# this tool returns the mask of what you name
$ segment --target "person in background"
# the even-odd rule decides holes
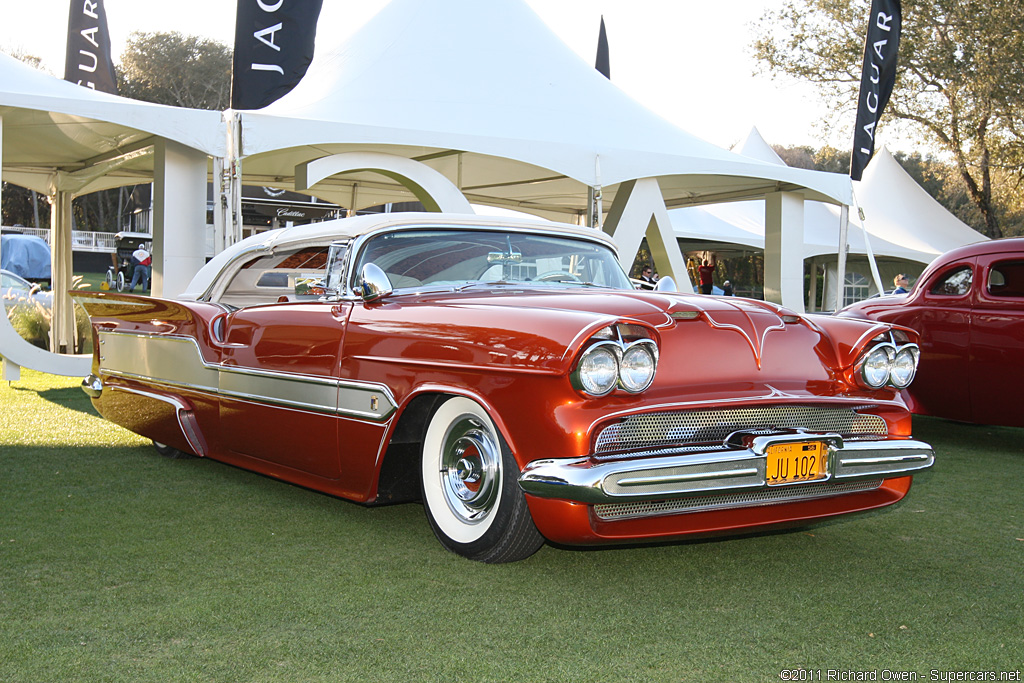
[[[895,276],[894,281],[895,288],[892,294],[905,294],[909,292],[909,283],[908,276],[902,273]]]
[[[714,272],[717,265],[717,259],[716,254],[712,253],[709,260],[705,259],[702,265],[698,267],[698,271],[700,291],[703,294],[711,294],[714,286]]]
[[[152,259],[150,252],[145,248],[146,244],[140,244],[138,248],[133,252],[131,259],[131,263],[133,267],[133,274],[131,283],[129,288],[129,292],[133,292],[135,286],[141,282],[141,287],[144,291],[149,289],[150,269],[151,269]]]
[[[645,282],[652,284],[656,283],[656,279],[652,275],[652,268],[649,266],[644,266],[641,273],[640,279]]]
[[[730,280],[726,280],[723,285],[723,296],[734,296],[734,290]]]

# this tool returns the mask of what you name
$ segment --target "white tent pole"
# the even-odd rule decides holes
[[[879,294],[884,294],[885,290],[877,266],[866,225],[865,213],[859,205],[857,201],[856,192],[854,192],[853,197],[854,205],[857,209],[861,224],[865,245],[865,250],[866,254],[874,281]]]
[[[225,161],[223,157],[213,157],[213,181],[215,190],[213,215],[214,221],[214,253],[218,254],[226,248],[225,237],[225,224],[227,200],[226,194]]]
[[[839,311],[842,307],[844,296],[847,249],[849,218],[849,206],[845,204],[841,206],[840,215],[840,223],[837,266],[837,288],[835,306],[834,311]]]
[[[233,216],[232,231],[232,244],[239,242],[243,239],[242,188],[241,180],[242,176],[241,119],[239,113],[232,110],[229,124],[231,163],[232,212]]]
[[[67,190],[56,189],[53,193],[53,203],[51,211],[51,287],[53,294],[51,314],[51,351],[58,353],[74,353],[75,338],[77,335],[74,331],[73,304],[67,292],[71,286],[72,264],[72,193]]]
[[[358,186],[358,182],[352,182],[351,194],[350,207],[347,212],[346,216],[350,218],[357,215]]]
[[[810,271],[808,299],[809,305],[808,312],[816,312],[817,308],[817,258],[812,256],[810,266]]]

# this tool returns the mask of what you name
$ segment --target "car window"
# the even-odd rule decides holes
[[[277,302],[284,297],[289,300],[302,299],[296,293],[300,285],[317,281],[324,276],[327,259],[327,248],[318,246],[279,251],[256,258],[244,265],[233,277],[218,301],[241,307]]]
[[[478,282],[526,282],[565,285],[591,284],[631,290],[631,285],[610,248],[587,240],[568,237],[505,231],[452,230],[414,230],[389,233],[373,237],[362,250],[353,272],[358,274],[365,263],[373,262],[386,273],[396,289],[424,285],[458,286]]]
[[[967,294],[971,288],[973,277],[973,269],[969,266],[962,266],[951,271],[940,278],[931,288],[930,294],[945,296],[961,296]]]
[[[1000,297],[1024,298],[1024,261],[1004,261],[993,264],[990,271],[988,281],[988,293],[993,296]]]
[[[5,290],[9,288],[27,293],[31,288],[22,280],[12,275],[3,272],[0,276],[0,284]]]

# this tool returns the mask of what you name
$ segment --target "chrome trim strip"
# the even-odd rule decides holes
[[[789,485],[812,486],[832,480],[902,476],[930,467],[934,462],[934,452],[928,444],[914,440],[844,441],[833,434],[804,433],[756,437],[750,447],[720,451],[686,452],[656,457],[649,457],[600,462],[591,458],[543,459],[528,463],[519,478],[520,487],[526,493],[544,498],[554,498],[590,504],[602,504],[660,499],[738,490],[776,490],[787,486],[768,487],[765,474],[767,446],[797,440],[826,442],[829,452],[828,477],[817,482],[796,482]]]
[[[375,421],[386,421],[397,409],[397,403],[389,387],[380,384],[208,363],[202,356],[198,343],[191,337],[169,336],[107,331],[99,333],[103,348],[100,363],[101,374],[140,381],[157,383],[164,386],[207,393],[226,398],[248,401],[314,412]]]
[[[625,478],[617,480],[617,485],[623,487],[679,483],[710,478],[718,478],[725,479],[735,477],[755,475],[759,473],[757,467],[748,469],[734,470],[725,470],[717,472],[694,473],[662,476]]]
[[[114,384],[109,387],[111,391],[121,391],[127,393],[135,394],[162,401],[173,406],[179,411],[190,411],[192,407],[179,397],[164,395],[153,392]]]
[[[111,385],[109,389],[143,396],[170,404],[176,408],[176,417],[182,433],[194,454],[203,457],[207,455],[191,406],[185,401],[175,396],[169,396],[125,386]]]

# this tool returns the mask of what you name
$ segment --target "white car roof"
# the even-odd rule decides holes
[[[244,252],[266,252],[281,248],[299,248],[305,246],[327,245],[336,240],[349,239],[380,230],[404,226],[433,226],[514,228],[574,235],[605,243],[614,252],[618,252],[611,238],[599,230],[537,219],[461,214],[401,212],[358,216],[272,230],[251,236],[229,247],[215,256],[196,274],[184,292],[176,298],[183,300],[198,300],[210,287],[224,268]]]

